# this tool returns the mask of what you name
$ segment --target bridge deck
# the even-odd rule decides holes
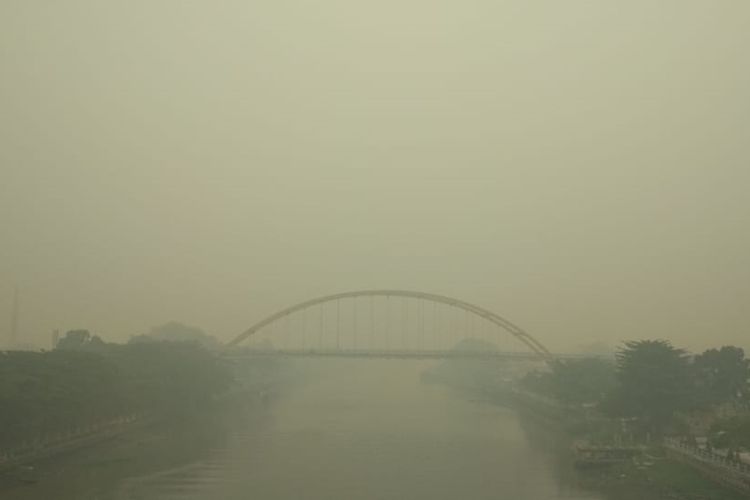
[[[539,354],[531,352],[474,351],[414,350],[368,350],[346,349],[281,349],[277,350],[269,349],[246,349],[236,352],[228,353],[226,357],[233,358],[266,357],[340,357],[363,358],[431,359],[504,359],[538,361],[546,361]],[[559,353],[552,356],[559,359],[578,359],[588,357],[603,357],[572,353]]]

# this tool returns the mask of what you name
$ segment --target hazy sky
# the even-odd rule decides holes
[[[407,288],[456,296],[502,313],[555,349],[633,338],[663,337],[693,349],[729,342],[750,347],[750,7],[748,0],[545,0],[390,0],[82,1],[2,0],[0,12],[0,317],[9,318],[14,283],[22,288],[21,334],[46,346],[51,329],[88,328],[110,340],[121,340],[172,318],[196,325],[227,340],[274,309],[318,295],[368,287]]]

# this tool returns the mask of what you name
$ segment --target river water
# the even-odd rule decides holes
[[[287,500],[403,500],[506,499],[510,500],[599,499],[603,497],[576,488],[567,467],[551,447],[543,444],[512,410],[462,397],[441,386],[421,383],[420,374],[433,363],[398,360],[328,360],[307,362],[303,382],[270,401],[262,411],[220,427],[209,422],[199,430],[172,433],[167,437],[155,435],[136,443],[109,444],[109,449],[91,450],[42,466],[40,483],[0,492],[8,500],[74,499],[159,500],[232,500],[236,499]]]

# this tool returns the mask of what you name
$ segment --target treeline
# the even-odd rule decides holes
[[[694,356],[662,340],[627,341],[612,362],[596,359],[561,361],[554,364],[549,372],[528,374],[522,381],[522,386],[529,390],[557,399],[561,404],[594,408],[606,415],[627,421],[632,432],[639,435],[690,434],[689,421],[697,416],[714,421],[715,431],[728,427],[721,435],[735,441],[747,441],[746,446],[750,446],[750,420],[742,415],[750,406],[750,362],[741,348],[729,346],[709,350]],[[721,421],[718,417],[723,413],[735,413],[732,421]],[[727,437],[729,430],[733,433],[732,437]]]
[[[187,342],[132,342],[126,345],[108,344],[84,331],[74,331],[62,338],[56,350],[46,352],[9,351],[0,353],[0,451],[46,436],[96,424],[126,415],[141,414],[165,414],[171,416],[188,414],[231,386],[233,379],[232,371],[215,355],[197,343]]]

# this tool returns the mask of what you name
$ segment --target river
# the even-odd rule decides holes
[[[512,410],[458,396],[445,387],[421,383],[420,374],[434,363],[399,360],[324,360],[305,362],[304,381],[268,402],[264,409],[238,419],[211,420],[189,430],[172,429],[164,435],[156,434],[104,445],[40,466],[41,482],[1,492],[4,500],[104,500],[223,500],[256,499],[279,500],[383,500],[390,499],[427,500],[485,499],[532,500],[573,499],[595,500],[603,497],[578,489],[553,447],[541,445]]]

